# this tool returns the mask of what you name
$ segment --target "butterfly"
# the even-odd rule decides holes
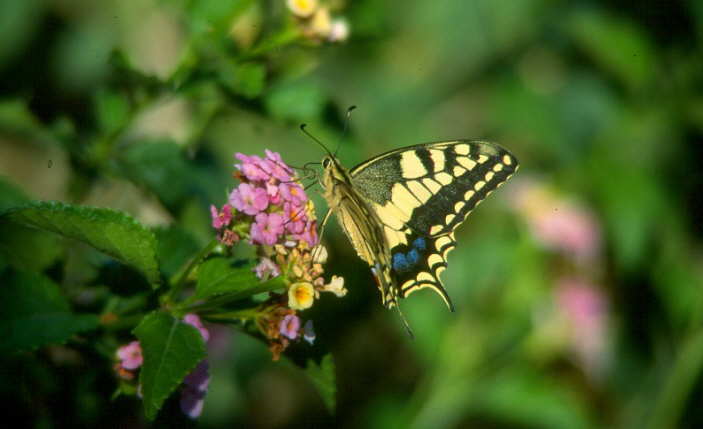
[[[411,331],[398,306],[398,300],[420,289],[428,288],[438,293],[450,310],[455,310],[439,276],[447,268],[447,256],[456,244],[454,233],[456,229],[479,203],[517,171],[519,162],[509,151],[494,143],[475,140],[458,140],[420,144],[393,150],[372,158],[350,169],[345,168],[330,151],[322,160],[323,171],[320,181],[329,209],[322,222],[323,227],[334,212],[344,232],[351,242],[359,257],[369,265],[381,294],[382,303],[387,309],[396,308],[411,336]]]

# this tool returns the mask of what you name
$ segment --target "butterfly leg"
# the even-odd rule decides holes
[[[322,240],[326,225],[330,218],[332,213],[332,209],[328,209],[324,216],[319,228],[318,237],[318,245],[313,249],[312,260],[314,261],[317,259],[318,255],[322,248]]]

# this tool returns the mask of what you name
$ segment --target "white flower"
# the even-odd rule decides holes
[[[343,297],[347,294],[347,290],[344,286],[344,278],[333,275],[331,281],[327,284],[322,287],[322,291],[330,292],[334,294],[338,297]]]
[[[331,24],[331,28],[327,39],[331,42],[342,42],[347,40],[350,31],[348,22],[342,18],[338,18],[333,20]]]

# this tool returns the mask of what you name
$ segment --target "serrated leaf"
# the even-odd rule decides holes
[[[156,256],[156,240],[154,234],[128,215],[111,209],[82,206],[75,206],[59,202],[38,202],[8,211],[5,215],[8,219],[19,224],[52,232],[81,241],[135,268],[144,274],[150,283],[155,287],[159,281],[159,274]]]
[[[19,272],[6,278],[0,290],[0,313],[3,317],[0,321],[0,352],[32,350],[47,344],[62,343],[69,339],[74,334],[94,329],[98,326],[98,318],[94,315],[81,315],[72,313],[66,300],[61,294],[59,287],[49,279],[37,273],[25,273]]]
[[[140,382],[142,389],[144,409],[147,418],[153,420],[166,399],[181,383],[186,375],[192,371],[206,356],[205,344],[201,335],[196,328],[177,319],[165,312],[157,312],[147,315],[133,331],[139,340],[141,345],[144,362],[140,374]]]
[[[308,360],[305,371],[317,389],[327,409],[334,415],[336,407],[336,387],[335,366],[332,354],[326,354],[321,360],[319,366],[312,360]]]
[[[256,276],[252,270],[252,266],[248,264],[240,266],[234,266],[231,261],[225,258],[214,258],[206,261],[198,268],[198,279],[196,287],[195,298],[202,299],[217,295],[232,294],[241,295],[242,297],[280,288],[284,286],[283,279],[279,277],[262,283]]]

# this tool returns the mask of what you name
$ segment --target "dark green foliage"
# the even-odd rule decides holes
[[[113,210],[90,207],[73,206],[59,202],[41,202],[19,207],[8,212],[3,216],[10,221],[21,225],[59,234],[65,237],[81,241],[141,271],[155,288],[158,283],[159,276],[156,258],[156,242],[153,232],[145,228],[131,217]]]
[[[305,370],[316,387],[326,407],[330,413],[334,414],[336,406],[336,397],[337,391],[335,381],[335,366],[333,356],[330,354],[323,356],[319,364],[316,363],[312,360],[308,360]]]
[[[140,374],[145,415],[148,419],[153,420],[165,400],[176,388],[187,374],[206,356],[204,341],[197,329],[183,322],[164,312],[155,312],[145,317],[133,332],[140,341],[144,358],[144,364]]]
[[[18,272],[5,278],[0,293],[0,310],[2,317],[0,324],[0,336],[4,339],[0,343],[0,349],[3,353],[32,350],[42,346],[66,342],[73,335],[98,328],[98,316],[91,314],[76,314],[72,312],[69,303],[57,285],[45,277],[35,273]]]

